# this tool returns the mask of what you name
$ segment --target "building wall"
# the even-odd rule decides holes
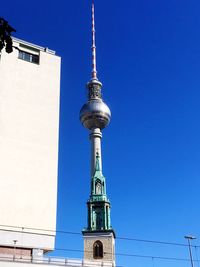
[[[20,40],[15,39],[14,45],[22,51],[34,54],[39,55],[39,64],[34,63],[19,59],[19,50],[15,49],[13,53],[9,54],[2,51],[0,62],[0,212],[0,246],[3,245],[13,246],[13,240],[17,240],[16,246],[23,247],[38,247],[52,250],[54,246],[55,233],[30,229],[27,228],[47,229],[56,230],[56,224],[57,177],[58,155],[59,106],[60,70],[60,57],[56,56],[53,52]]]

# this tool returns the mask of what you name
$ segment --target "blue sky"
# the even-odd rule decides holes
[[[200,239],[199,191],[200,185],[200,126],[199,122],[200,112],[199,102],[200,96],[200,2],[196,0],[162,0],[134,0],[118,1],[95,0],[96,11],[97,53],[98,78],[103,82],[103,98],[112,111],[111,125],[103,131],[102,147],[103,151],[103,172],[107,180],[107,192],[112,204],[111,218],[117,237],[125,237],[187,244],[183,236],[190,233]],[[86,202],[89,195],[90,151],[88,131],[82,127],[79,121],[79,111],[86,98],[85,84],[90,79],[91,63],[91,1],[87,0],[72,1],[66,0],[52,1],[36,0],[30,5],[24,0],[1,2],[1,16],[8,20],[17,31],[16,37],[55,50],[62,58],[60,128],[58,202],[57,229],[81,233],[86,224],[87,219]],[[131,241],[116,239],[116,253],[146,255],[166,257],[189,258],[187,247]],[[183,261],[149,259],[118,255],[116,265],[130,267],[134,266],[141,267],[187,267],[191,263]],[[82,235],[57,234],[56,248],[83,250]],[[67,257],[83,257],[81,252],[55,251],[55,255]],[[194,258],[200,258],[200,248],[193,248]],[[192,243],[197,246],[200,242],[198,239]]]

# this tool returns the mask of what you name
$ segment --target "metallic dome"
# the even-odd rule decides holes
[[[106,127],[109,123],[110,122],[111,114],[109,107],[101,100],[103,99],[91,99],[93,100],[89,100],[86,104],[84,104],[80,111],[80,120],[84,127],[90,129],[94,128],[98,128],[102,129]]]

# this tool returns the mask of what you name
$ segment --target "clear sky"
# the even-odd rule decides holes
[[[200,179],[200,119],[200,0],[125,0],[95,0],[96,9],[97,61],[98,76],[103,84],[103,98],[112,111],[112,119],[109,127],[104,130],[102,143],[103,155],[103,172],[107,180],[107,192],[112,205],[111,218],[117,237],[172,242],[186,244],[184,235],[191,234],[199,238],[192,243],[197,247],[200,242],[200,215],[199,211]],[[62,58],[59,161],[57,229],[78,233],[86,226],[87,218],[86,202],[89,195],[90,177],[90,145],[87,130],[83,128],[79,121],[79,110],[86,100],[85,84],[90,79],[91,63],[91,0],[60,0],[56,1],[38,0],[30,2],[24,0],[12,1],[1,1],[1,15],[17,30],[16,37],[55,50]],[[116,254],[149,255],[153,257],[171,257],[187,259],[189,255],[187,247],[126,240],[116,238]],[[117,265],[127,267],[189,267],[191,262],[117,255]],[[56,248],[83,250],[82,235],[57,234]],[[78,258],[82,258],[82,252],[55,250],[54,255]],[[194,258],[200,258],[200,248],[193,248]]]

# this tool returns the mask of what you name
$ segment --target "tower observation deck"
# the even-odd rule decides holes
[[[103,100],[101,92],[102,88],[102,83],[97,79],[96,60],[95,29],[94,4],[92,1],[92,65],[91,80],[87,83],[88,95],[88,100],[82,107],[80,111],[80,120],[84,127],[90,130],[91,152],[91,191],[89,200],[87,201],[88,215],[88,220],[87,227],[82,231],[84,239],[84,258],[87,260],[93,260],[110,261],[115,266],[115,233],[111,226],[110,211],[110,202],[106,193],[106,181],[102,171],[102,161],[101,148],[102,130],[109,124],[111,117],[111,113],[109,108]]]

